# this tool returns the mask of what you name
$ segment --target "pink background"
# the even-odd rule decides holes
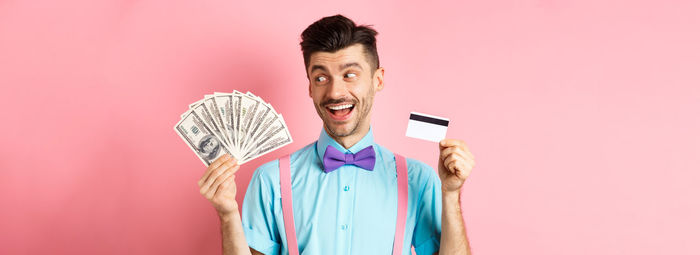
[[[700,254],[697,243],[700,232],[700,35],[700,4],[696,1],[469,1],[436,3],[395,1],[236,3],[229,1],[0,1],[0,98],[2,141],[0,148],[0,254],[220,254],[220,232],[214,209],[198,192],[197,182],[205,168],[172,129],[187,105],[214,91],[249,90],[269,101],[285,116],[295,143],[243,166],[239,176],[238,199],[240,203],[253,170],[259,165],[314,141],[322,128],[309,97],[298,41],[302,29],[322,16],[343,13],[362,24],[374,24],[379,33],[378,46],[382,65],[386,68],[386,88],[376,97],[372,124],[379,144],[436,167],[438,145],[404,137],[409,111],[418,111],[451,118],[448,136],[465,140],[478,161],[465,186],[462,201],[469,238],[476,254]]]

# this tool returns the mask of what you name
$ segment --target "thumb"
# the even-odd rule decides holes
[[[448,147],[444,146],[445,145],[445,141],[444,139],[442,140],[438,143],[439,150],[438,152],[439,162],[441,162],[443,161],[442,156],[442,151],[446,148]]]
[[[441,146],[443,145],[438,144],[439,148],[438,155],[438,172],[442,172],[445,168],[444,165],[444,161],[442,157],[442,151],[447,147]]]

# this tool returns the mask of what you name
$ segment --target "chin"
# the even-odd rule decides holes
[[[338,137],[343,137],[351,135],[355,130],[357,125],[353,125],[353,123],[347,122],[349,123],[339,124],[326,124],[327,129],[330,131],[331,135]]]

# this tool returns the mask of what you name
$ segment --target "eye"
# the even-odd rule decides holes
[[[348,73],[344,76],[347,78],[353,78],[357,77],[357,74],[355,73]]]
[[[327,78],[323,76],[319,76],[315,78],[316,82],[321,83],[326,81],[327,79]]]

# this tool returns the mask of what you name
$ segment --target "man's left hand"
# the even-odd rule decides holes
[[[439,142],[440,154],[438,168],[439,176],[442,183],[442,191],[445,192],[460,192],[459,191],[475,164],[474,157],[467,147],[464,141],[455,139],[444,139]]]

